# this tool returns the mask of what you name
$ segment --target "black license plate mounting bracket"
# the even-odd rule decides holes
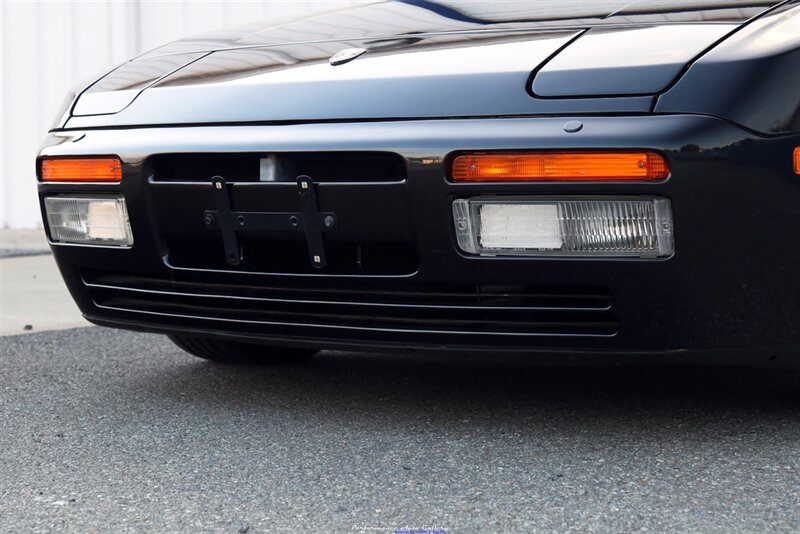
[[[305,233],[310,263],[315,268],[324,268],[327,264],[323,234],[338,230],[338,218],[334,212],[319,212],[315,185],[309,176],[303,175],[297,177],[298,194],[301,212],[255,212],[233,211],[228,184],[222,176],[214,176],[211,181],[215,199],[215,210],[205,210],[203,216],[203,222],[207,228],[221,232],[227,263],[232,266],[239,266],[244,262],[243,251],[238,238],[237,231],[246,229],[250,232],[300,231]]]

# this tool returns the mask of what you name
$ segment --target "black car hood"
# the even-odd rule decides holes
[[[601,99],[605,111],[648,111],[652,95],[671,82],[690,60],[777,2],[732,1],[698,2],[689,0],[611,1],[470,2],[462,4],[414,0],[382,2],[216,32],[174,42],[125,63],[90,86],[74,103],[66,128],[129,125],[483,116],[592,111]],[[367,51],[351,61],[333,67],[330,57],[351,47]],[[646,42],[651,45],[639,51],[635,42]]]

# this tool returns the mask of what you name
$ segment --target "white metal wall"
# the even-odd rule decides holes
[[[240,1],[192,0],[18,1],[0,0],[0,27],[2,31],[0,69],[0,228],[35,228],[41,225],[36,195],[34,159],[41,142],[68,90],[76,84],[142,52],[188,35],[238,24],[266,21],[279,17],[326,9],[333,9],[357,2],[332,0]]]

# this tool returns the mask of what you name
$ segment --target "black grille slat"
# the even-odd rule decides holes
[[[82,276],[95,304],[105,308],[133,312],[234,321],[318,325],[346,327],[487,334],[608,336],[617,333],[618,324],[611,311],[611,298],[607,291],[588,288],[535,288],[523,286],[399,286],[389,289],[356,284],[333,286],[298,286],[288,281],[285,285],[263,285],[230,277],[220,282],[191,277],[175,278],[95,271],[85,271]]]
[[[526,290],[513,292],[511,288],[504,291],[496,289],[489,291],[481,289],[486,286],[462,286],[455,290],[445,291],[434,286],[424,291],[409,289],[388,290],[365,287],[360,288],[354,287],[343,288],[333,287],[293,286],[288,282],[279,286],[242,283],[193,281],[117,274],[97,274],[88,270],[83,277],[88,285],[182,293],[193,293],[212,296],[282,299],[301,301],[331,301],[362,302],[366,304],[407,304],[411,306],[454,306],[475,305],[484,308],[495,306],[506,308],[513,306],[544,309],[561,308],[576,310],[609,310],[611,305],[611,299],[608,293],[574,290],[569,293],[557,290],[548,292]]]

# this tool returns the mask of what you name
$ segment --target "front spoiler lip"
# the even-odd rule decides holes
[[[253,321],[249,320],[185,315],[150,311],[136,311],[93,303],[98,309],[124,313],[131,313],[184,320],[218,322],[220,323],[258,325],[298,328],[320,329],[340,331],[367,332],[394,334],[464,336],[471,336],[476,335],[490,337],[553,338],[614,338],[618,333],[604,334],[559,333],[495,332],[482,332],[478,333],[462,330],[444,330],[401,328],[378,328],[324,324],[295,323],[272,321]]]
[[[548,365],[606,365],[610,364],[639,365],[692,365],[766,367],[785,369],[800,369],[800,344],[752,347],[735,347],[708,349],[678,349],[654,351],[634,351],[578,348],[572,349],[540,347],[482,347],[471,345],[460,346],[451,344],[382,343],[350,340],[343,342],[339,340],[321,338],[313,339],[239,333],[215,329],[204,329],[108,318],[84,314],[84,318],[97,326],[168,335],[174,334],[262,344],[279,347],[296,348],[310,348],[318,350],[395,353],[441,353],[517,355],[528,357],[527,362]]]

